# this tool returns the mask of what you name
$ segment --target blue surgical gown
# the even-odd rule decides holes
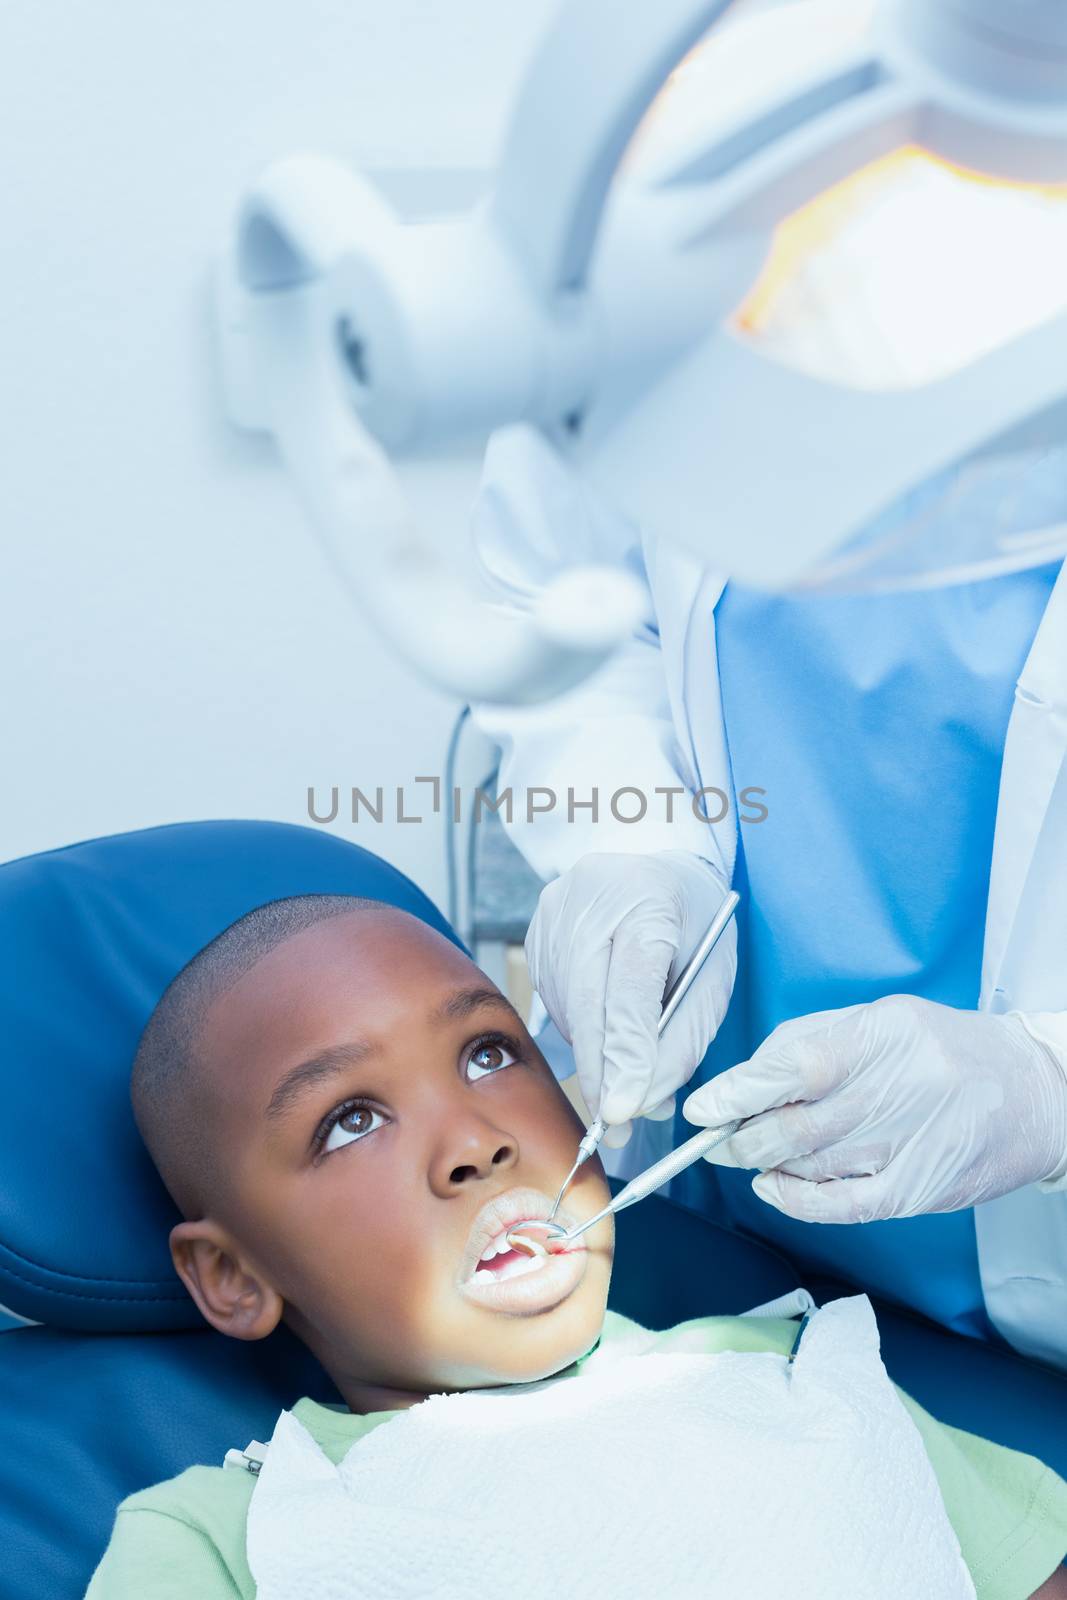
[[[933,591],[889,596],[770,597],[730,584],[716,607],[716,627],[724,720],[735,788],[762,787],[767,820],[741,823],[736,883],[742,893],[737,989],[727,1018],[693,1084],[747,1057],[782,1020],[904,991],[962,1009],[976,1007],[1001,762],[1014,689],[1059,569],[1051,566]],[[752,1195],[750,1174],[700,1163],[679,1181],[676,1197],[781,1247],[809,1276],[842,1279],[914,1308],[960,1332],[988,1337],[971,1211],[846,1226],[804,1224],[784,1216]]]

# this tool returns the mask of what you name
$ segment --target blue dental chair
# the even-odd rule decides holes
[[[4,1600],[79,1600],[107,1542],[116,1505],[125,1495],[198,1462],[220,1464],[227,1449],[270,1436],[277,1413],[301,1394],[336,1399],[326,1374],[284,1329],[259,1345],[233,1342],[205,1328],[171,1267],[166,1236],[177,1216],[140,1143],[128,1104],[127,1079],[141,1030],[167,984],[196,952],[243,913],[269,900],[302,893],[348,893],[385,899],[454,937],[443,918],[410,881],[371,853],[318,830],[261,822],[207,822],[175,825],[94,840],[0,866],[0,1036],[3,1040],[0,1131],[0,1308],[0,1458],[0,1593]],[[648,1326],[662,1327],[695,1315],[741,1311],[797,1287],[802,1275],[776,1252],[655,1198],[620,1216],[612,1305]],[[894,1378],[943,1419],[1036,1454],[1067,1475],[1067,1380],[997,1349],[961,1339],[891,1308],[878,1307],[886,1362]]]

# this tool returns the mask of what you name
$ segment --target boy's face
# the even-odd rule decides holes
[[[547,1214],[585,1131],[517,1015],[480,970],[450,942],[401,911],[360,910],[326,919],[276,947],[210,1007],[201,1044],[213,1138],[224,1156],[228,1182],[205,1223],[185,1223],[173,1235],[176,1263],[210,1321],[241,1337],[269,1333],[279,1313],[318,1356],[353,1409],[371,1409],[430,1392],[537,1379],[564,1367],[594,1344],[602,1323],[610,1272],[612,1227],[606,1218],[566,1254],[535,1263],[507,1249],[504,1234],[518,1220]],[[588,1219],[611,1198],[598,1159],[583,1165],[565,1197],[560,1221]],[[190,1240],[206,1227],[221,1249],[200,1255],[212,1284],[189,1272]],[[507,1252],[478,1262],[496,1245]]]

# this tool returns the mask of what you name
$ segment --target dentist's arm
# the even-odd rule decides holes
[[[722,1164],[761,1169],[752,1187],[771,1205],[804,1221],[847,1223],[966,1208],[1035,1182],[1044,1188],[1067,1188],[1067,1013],[992,1014],[954,1009],[910,996],[891,996],[879,1001],[795,1019],[776,1028],[751,1059],[723,1073],[689,1097],[683,1110],[689,1120],[708,1127],[739,1117],[749,1120],[708,1158]]]
[[[712,827],[695,817],[690,799],[696,784],[676,737],[660,653],[657,623],[649,594],[647,613],[631,639],[587,683],[547,704],[529,708],[473,707],[475,720],[503,748],[499,790],[512,792],[509,835],[539,875],[548,880],[526,941],[531,977],[555,1023],[572,1046],[585,1103],[618,1127],[608,1143],[624,1143],[631,1117],[660,1109],[668,1115],[672,1093],[689,1079],[720,1024],[730,997],[736,964],[736,934],[730,925],[660,1044],[656,1031],[664,989],[697,945],[729,886]],[[645,579],[637,532],[592,496],[538,436],[517,428],[494,436],[474,517],[479,555],[500,604],[517,609],[529,606],[546,578],[563,560],[625,559],[632,572]],[[616,809],[625,816],[646,810],[638,822],[612,815],[611,798],[625,788]]]

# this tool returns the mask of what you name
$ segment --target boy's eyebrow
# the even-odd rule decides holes
[[[299,1064],[288,1072],[275,1087],[265,1112],[266,1119],[273,1122],[283,1117],[297,1101],[324,1079],[334,1076],[381,1053],[380,1047],[365,1040],[356,1040],[329,1048]],[[521,1024],[521,1019],[513,1006],[498,990],[481,987],[475,989],[459,990],[449,996],[430,1013],[430,1021],[461,1020],[484,1008],[490,1007],[507,1011]]]
[[[279,1120],[309,1091],[325,1078],[332,1077],[380,1053],[379,1048],[366,1041],[355,1041],[331,1047],[291,1069],[276,1086],[267,1105],[265,1115],[268,1121]]]
[[[480,1009],[489,1007],[507,1010],[521,1024],[521,1019],[513,1006],[499,990],[486,986],[473,989],[456,991],[442,1002],[431,1015],[432,1021],[461,1020]]]

